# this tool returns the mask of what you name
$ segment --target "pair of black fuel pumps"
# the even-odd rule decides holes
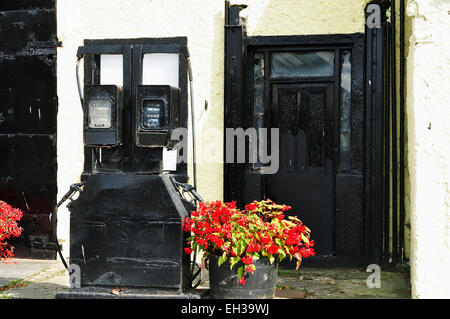
[[[136,124],[135,128],[136,144],[139,147],[166,147],[173,146],[175,141],[170,141],[170,134],[174,128],[180,127],[180,106],[179,102],[180,96],[180,88],[167,85],[138,85],[136,89]],[[83,105],[84,115],[84,143],[86,146],[101,147],[114,147],[122,144],[123,116],[123,92],[122,88],[115,85],[86,85],[84,88],[84,101]]]
[[[59,298],[76,298],[98,293],[98,289],[110,289],[116,287],[155,289],[181,294],[191,287],[193,278],[190,258],[183,250],[187,235],[183,230],[184,220],[195,207],[195,201],[186,199],[179,187],[193,193],[196,200],[201,200],[193,187],[187,184],[187,164],[183,163],[174,171],[165,171],[163,165],[163,148],[172,149],[181,138],[171,139],[173,130],[180,127],[187,128],[188,100],[187,79],[190,65],[186,38],[170,38],[166,39],[87,40],[78,50],[77,79],[84,116],[85,165],[81,180],[68,194],[79,191],[79,196],[67,205],[70,212],[70,258],[71,280],[78,280],[78,285],[82,290],[59,294]],[[142,85],[142,58],[146,54],[178,54],[179,85]],[[123,86],[100,84],[100,58],[101,54],[123,54]],[[83,95],[78,74],[79,62],[84,57],[84,89]]]

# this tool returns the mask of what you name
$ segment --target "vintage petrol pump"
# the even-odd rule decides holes
[[[188,61],[187,38],[169,38],[165,39],[87,40],[78,50],[77,79],[80,59],[84,59],[84,91],[78,84],[84,117],[84,128],[85,160],[78,197],[68,204],[70,215],[70,264],[79,267],[81,291],[64,293],[59,297],[84,297],[94,289],[96,293],[116,287],[155,289],[181,295],[191,286],[192,277],[189,256],[184,253],[186,235],[183,230],[183,222],[193,208],[193,203],[180,196],[179,187],[188,181],[186,163],[171,163],[169,171],[165,156],[166,152],[177,152],[172,160],[179,158],[182,150],[174,149],[179,139],[172,139],[173,129],[188,126]],[[110,66],[106,58],[121,62],[114,66],[118,81],[114,83],[107,78]]]

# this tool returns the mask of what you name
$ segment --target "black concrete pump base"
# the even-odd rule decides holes
[[[183,230],[184,219],[188,216],[189,204],[181,199],[170,180],[171,174],[150,175],[128,174],[96,174],[88,178],[79,197],[68,205],[71,215],[70,264],[80,267],[80,287],[101,286],[108,288],[118,287],[168,289],[180,291],[190,288],[189,257],[183,250],[187,234]]]
[[[202,299],[207,295],[208,289],[197,289],[199,290],[189,289],[182,292],[176,290],[139,288],[126,288],[122,293],[118,294],[112,293],[112,287],[95,287],[74,288],[67,292],[61,292],[56,294],[56,299]]]

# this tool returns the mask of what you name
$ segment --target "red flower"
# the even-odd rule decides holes
[[[279,247],[274,244],[272,244],[268,249],[268,253],[271,254],[276,254],[280,248],[281,247]]]
[[[266,245],[270,243],[271,242],[271,238],[268,236],[261,236],[261,240],[262,244]]]
[[[291,230],[292,231],[289,231],[287,235],[288,237],[285,242],[287,246],[288,245],[295,245],[300,243],[301,242],[301,238],[300,235],[299,235]]]
[[[294,229],[294,230],[299,233],[304,233],[306,229],[304,225],[300,225],[298,226]]]
[[[13,247],[3,241],[12,237],[18,237],[22,232],[22,228],[18,226],[17,222],[22,218],[23,214],[21,210],[14,208],[10,205],[0,200],[0,260],[6,259],[14,256],[13,251]]]
[[[245,266],[244,270],[246,274],[254,272],[253,259],[259,252],[271,258],[280,256],[280,262],[287,254],[298,259],[316,254],[313,249],[314,241],[310,240],[310,232],[297,217],[293,216],[286,222],[284,212],[292,208],[286,205],[279,205],[270,200],[259,201],[255,201],[245,205],[245,210],[236,209],[236,202],[226,203],[219,201],[200,203],[196,211],[191,213],[190,217],[185,219],[184,230],[191,233],[185,252],[191,254],[194,250],[190,247],[194,244],[207,253],[218,255],[224,255],[228,258],[233,257],[240,259]],[[240,283],[245,285],[245,278],[240,278]],[[242,267],[240,271],[242,277]]]
[[[208,245],[208,241],[206,239],[198,238],[197,240],[196,238],[196,243],[204,247],[205,251],[207,249]]]
[[[240,284],[245,285],[245,278],[243,277],[239,279],[239,283],[242,283]]]
[[[248,211],[252,211],[257,209],[258,207],[258,203],[256,202],[248,204],[245,207],[246,210]]]
[[[303,258],[306,258],[310,256],[314,256],[315,254],[315,253],[314,249],[310,248],[305,248],[307,249],[302,249],[301,248],[300,253]]]
[[[188,218],[186,218],[185,222],[185,226],[184,231],[186,232],[190,232],[191,230],[191,220]]]
[[[233,202],[226,203],[226,206],[231,209],[235,209],[236,207],[236,203],[238,202],[234,201],[231,201]]]
[[[208,235],[208,239],[215,244],[220,248],[223,246],[224,242],[222,239],[215,235]]]
[[[257,252],[261,249],[261,245],[257,243],[256,243],[253,241],[252,241],[248,244],[247,248],[247,252],[250,253]]]
[[[251,256],[245,256],[247,257],[243,257],[242,260],[243,263],[248,265],[252,264],[253,260],[253,257]]]

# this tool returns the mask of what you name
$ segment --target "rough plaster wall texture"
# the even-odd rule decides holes
[[[364,10],[369,0],[338,0],[334,1],[326,0],[248,0],[238,1],[234,1],[234,3],[248,4],[248,8],[241,13],[247,16],[248,24],[248,35],[297,35],[320,34],[342,34],[349,33],[364,32],[365,21],[364,14]]]
[[[58,37],[64,46],[58,49],[57,75],[59,104],[58,125],[58,200],[66,192],[70,184],[79,180],[83,167],[82,113],[78,97],[75,74],[76,51],[78,46],[83,45],[83,39],[158,37],[187,36],[193,68],[196,108],[197,150],[204,160],[197,165],[199,192],[207,199],[222,199],[223,170],[222,165],[223,99],[224,5],[222,1],[193,0],[188,1],[174,0],[136,0],[132,1],[114,0],[72,0],[57,2]],[[64,256],[69,254],[69,216],[66,208],[62,206],[59,213],[58,234],[59,238],[64,241]],[[203,106],[206,99],[209,105],[208,111],[204,111]],[[214,136],[207,135],[207,131],[214,131]],[[203,151],[206,144],[211,150]]]
[[[408,140],[409,136],[407,122],[408,115],[406,107],[405,108],[405,167],[405,199],[404,197],[405,204],[405,256],[410,259],[410,249],[411,245],[410,241],[411,227],[410,215],[411,189],[409,171],[407,166]],[[410,49],[410,44],[409,39],[412,33],[412,18],[405,14],[405,60],[407,56],[408,57]],[[408,88],[405,83],[405,100],[408,95]],[[405,65],[405,80],[408,76],[408,70]]]
[[[406,13],[412,18],[412,35],[410,39],[410,48],[407,64],[407,81],[408,91],[407,100],[408,122],[408,162],[411,190],[411,267],[412,297],[417,298],[450,298],[450,180],[450,129],[448,123],[450,112],[449,82],[450,74],[450,38],[448,32],[450,28],[450,2],[446,0],[409,0]]]

